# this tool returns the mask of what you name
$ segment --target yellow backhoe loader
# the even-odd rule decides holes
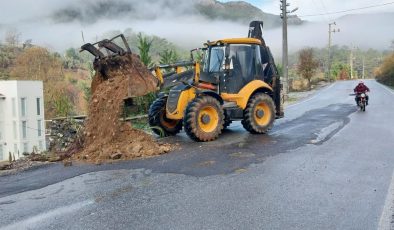
[[[183,65],[170,65],[156,67],[155,72],[162,85],[171,85],[170,91],[161,93],[149,108],[149,123],[155,133],[167,136],[177,134],[183,127],[187,135],[192,139],[198,141],[211,141],[217,138],[226,127],[234,120],[240,120],[244,128],[250,132],[258,134],[266,133],[272,126],[275,118],[283,117],[283,111],[281,101],[281,85],[279,76],[270,50],[266,45],[262,35],[263,22],[254,21],[250,23],[248,38],[233,38],[210,41],[204,44],[204,55],[201,63],[196,61],[187,65],[194,67],[190,70],[182,71],[178,69]],[[177,71],[172,75],[163,77],[161,68],[174,67]]]

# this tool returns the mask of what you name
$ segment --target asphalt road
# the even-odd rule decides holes
[[[60,163],[14,175],[0,177],[0,229],[390,229],[393,214],[394,188],[393,176],[394,160],[394,92],[373,81],[365,82],[371,88],[370,103],[366,112],[358,111],[351,93],[356,81],[334,83],[301,102],[286,107],[285,118],[276,121],[274,127],[268,135],[252,135],[243,130],[239,123],[235,123],[216,141],[208,143],[191,142],[183,133],[178,137],[164,140],[173,143],[180,143],[180,150],[154,158],[98,166],[92,165],[81,165],[64,168]]]

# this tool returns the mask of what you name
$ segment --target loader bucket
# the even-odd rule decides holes
[[[91,89],[93,94],[96,90],[98,85],[103,84],[111,84],[112,81],[120,81],[124,82],[121,94],[124,99],[124,108],[129,111],[129,110],[133,111],[135,97],[143,96],[151,92],[157,91],[159,83],[157,79],[140,60],[136,54],[132,54],[125,37],[121,34],[111,39],[105,39],[93,44],[88,43],[81,46],[81,51],[87,51],[95,57],[93,64],[95,75],[92,81]],[[114,41],[114,40],[120,37],[123,43],[122,46]],[[112,100],[109,97],[108,100]]]

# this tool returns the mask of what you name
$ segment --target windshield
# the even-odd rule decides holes
[[[221,71],[224,64],[225,48],[226,47],[221,46],[217,46],[215,47],[211,47],[206,53],[206,55],[204,59],[204,71],[211,72],[219,72]]]

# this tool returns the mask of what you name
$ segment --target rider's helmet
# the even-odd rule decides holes
[[[359,85],[364,85],[364,82],[363,81],[359,81]]]

